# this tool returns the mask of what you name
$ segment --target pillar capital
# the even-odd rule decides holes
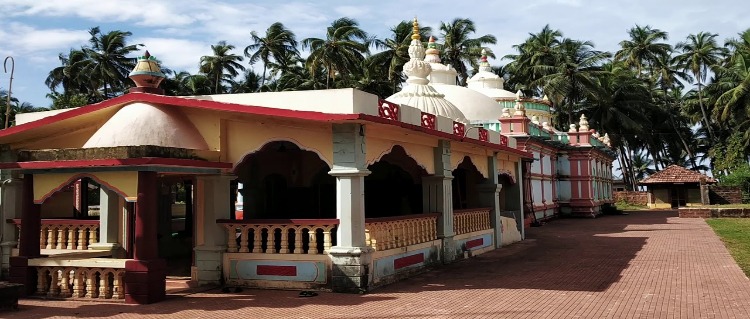
[[[343,167],[338,167],[334,166],[334,167],[328,174],[332,176],[339,177],[362,177],[370,175],[371,171],[364,169],[347,168]]]

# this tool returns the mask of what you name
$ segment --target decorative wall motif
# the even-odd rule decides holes
[[[465,124],[464,124],[460,122],[455,122],[454,120],[453,129],[453,133],[458,136],[463,137],[466,135],[465,128]]]
[[[422,112],[421,115],[421,126],[427,128],[432,129],[436,129],[436,116],[433,114]]]
[[[378,106],[378,113],[379,117],[388,119],[396,121],[400,121],[399,114],[399,105],[397,104],[391,103],[381,99]]]

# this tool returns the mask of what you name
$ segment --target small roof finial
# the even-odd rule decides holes
[[[481,56],[479,66],[479,70],[482,71],[487,72],[491,72],[491,67],[488,61],[487,55],[487,51],[484,47],[481,51]]]
[[[164,80],[165,76],[161,70],[158,61],[155,57],[151,56],[147,50],[144,55],[138,58],[134,69],[129,74],[129,78],[136,84],[136,88],[131,88],[129,92],[139,92],[157,94],[164,94],[163,90],[159,88],[160,83]]]
[[[589,131],[589,127],[588,124],[589,124],[585,116],[585,114],[582,114],[579,121],[579,127],[578,131],[581,132],[585,132]]]
[[[413,32],[411,38],[413,40],[421,40],[420,30],[417,17],[415,16],[414,20],[413,21]]]
[[[519,89],[516,94],[517,101],[521,101],[520,100],[523,96],[523,94],[521,90]]]
[[[437,45],[433,36],[430,36],[425,54],[426,54],[425,61],[431,63],[440,63],[441,61],[440,57],[439,56],[440,53],[438,49],[437,50]]]

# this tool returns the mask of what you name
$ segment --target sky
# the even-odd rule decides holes
[[[499,58],[513,52],[512,46],[521,42],[532,32],[538,32],[547,24],[562,31],[565,37],[593,41],[598,50],[617,51],[619,41],[627,38],[627,30],[636,24],[647,25],[669,32],[671,44],[681,41],[689,34],[704,31],[718,33],[723,40],[749,28],[750,6],[744,0],[719,0],[710,2],[693,0],[674,1],[670,0],[593,1],[585,0],[459,1],[420,0],[406,1],[350,1],[340,0],[294,1],[169,0],[151,1],[90,0],[0,0],[0,61],[10,54],[16,61],[12,95],[21,101],[44,107],[51,103],[45,96],[50,91],[43,83],[49,71],[59,65],[58,55],[86,44],[90,27],[100,26],[102,31],[120,30],[132,32],[131,43],[144,44],[143,48],[161,60],[165,66],[177,71],[197,72],[200,56],[211,54],[210,45],[222,40],[235,45],[237,55],[250,43],[250,32],[254,30],[262,34],[270,24],[279,21],[296,33],[298,39],[324,36],[325,28],[335,19],[344,16],[356,19],[364,30],[380,38],[388,37],[390,28],[401,21],[418,17],[421,25],[432,27],[439,43],[439,24],[458,17],[472,19],[477,27],[477,35],[494,34],[499,43],[489,46]],[[0,73],[0,88],[8,90],[9,74]],[[491,60],[492,65],[507,64],[507,60]]]

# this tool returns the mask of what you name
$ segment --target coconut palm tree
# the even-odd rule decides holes
[[[511,81],[524,86],[538,80],[545,75],[543,72],[549,66],[555,66],[557,58],[557,50],[563,35],[561,31],[551,29],[549,25],[545,25],[539,33],[529,33],[529,37],[521,44],[512,46],[519,53],[504,56],[503,59],[508,59],[512,60],[506,67],[513,76]],[[536,88],[524,87],[526,90],[525,94],[531,95],[534,93],[541,92],[540,87]]]
[[[717,45],[716,37],[719,35],[700,31],[698,34],[691,34],[687,37],[687,41],[678,43],[676,49],[683,52],[675,57],[676,61],[683,65],[685,71],[691,72],[697,82],[698,101],[703,118],[702,121],[709,131],[709,136],[713,141],[714,135],[706,110],[703,103],[703,95],[702,88],[711,67],[719,63],[726,53],[725,49]]]
[[[471,38],[472,34],[476,32],[476,28],[473,20],[462,18],[457,18],[449,23],[442,22],[440,27],[441,33],[441,37],[444,41],[443,48],[443,62],[447,65],[451,65],[458,72],[460,85],[465,86],[468,79],[468,69],[466,63],[475,68],[478,64],[477,61],[481,56],[482,46],[488,44],[496,44],[497,40],[496,37],[490,34],[484,35],[477,38]],[[489,56],[494,58],[494,55],[490,53]]]
[[[200,71],[207,75],[213,82],[214,86],[214,93],[217,94],[222,93],[223,89],[222,82],[226,82],[239,75],[239,71],[244,71],[245,67],[241,64],[239,62],[243,61],[243,57],[229,52],[236,48],[234,45],[228,44],[224,41],[220,41],[215,45],[211,46],[214,55],[206,56],[202,56],[200,59]]]
[[[372,55],[368,64],[380,67],[387,66],[387,79],[391,81],[394,93],[398,88],[398,86],[403,80],[402,76],[403,66],[409,59],[408,50],[410,44],[412,32],[412,22],[404,20],[390,29],[391,33],[391,37],[382,40],[374,38],[373,43],[376,48],[382,51]],[[421,26],[419,31],[421,36],[422,41],[426,40],[427,34],[431,33],[431,28]]]
[[[643,78],[644,68],[649,68],[658,57],[662,55],[669,56],[672,49],[670,44],[659,42],[668,40],[668,33],[658,29],[652,28],[648,25],[644,27],[637,25],[628,31],[630,39],[626,40],[620,42],[621,49],[614,56],[615,60],[624,62],[628,66],[636,69],[638,78]]]
[[[251,31],[251,39],[254,43],[249,45],[243,50],[251,65],[260,60],[263,64],[263,71],[260,86],[265,85],[267,67],[272,58],[278,64],[285,64],[289,63],[289,53],[300,55],[297,46],[298,44],[294,33],[279,22],[275,22],[266,31],[264,37],[259,36],[256,31]]]
[[[103,89],[102,99],[107,99],[115,96],[117,91],[122,91],[126,85],[129,73],[135,65],[137,59],[126,56],[137,51],[142,44],[129,45],[126,40],[133,33],[124,31],[116,30],[106,33],[102,33],[99,27],[95,27],[89,30],[90,37],[89,42],[89,46],[85,46],[81,49],[85,55],[84,59],[72,63],[71,68],[79,73],[78,78],[84,76],[88,78],[88,82],[97,92],[99,88]]]
[[[359,68],[364,59],[366,53],[368,52],[371,41],[366,32],[361,29],[356,21],[352,19],[344,17],[336,20],[327,28],[325,39],[321,38],[305,38],[302,43],[303,48],[311,51],[306,62],[306,66],[314,77],[314,72],[320,68],[324,69],[326,73],[326,88],[330,87],[329,80],[336,78],[337,74],[351,74],[360,72]]]
[[[567,114],[569,124],[575,120],[572,116],[575,111],[575,105],[580,102],[598,85],[597,77],[603,74],[601,64],[611,55],[607,52],[594,50],[594,45],[589,41],[581,41],[569,39],[563,39],[556,50],[555,57],[555,65],[549,66],[539,66],[541,73],[546,75],[530,84],[543,87],[545,93],[551,96],[557,96],[566,103],[562,108]]]

